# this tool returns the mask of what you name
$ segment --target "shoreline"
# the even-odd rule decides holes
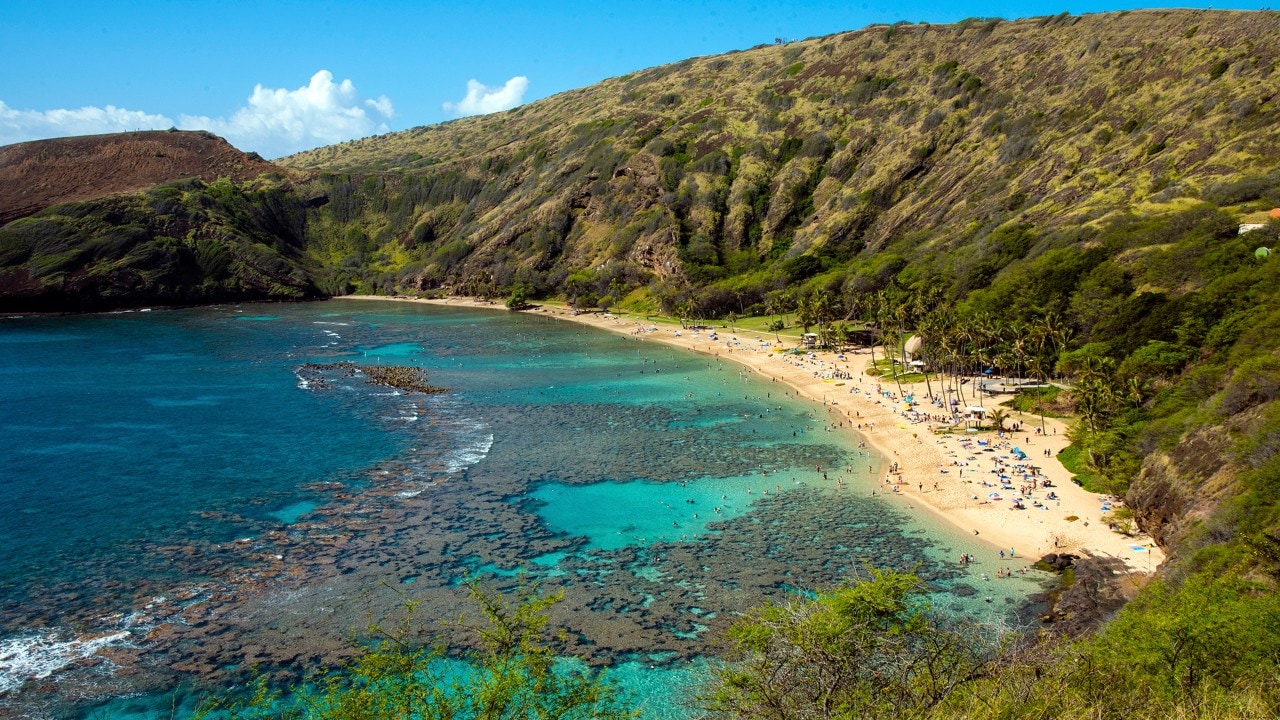
[[[899,403],[888,394],[898,387],[864,374],[871,360],[868,350],[860,348],[840,356],[824,354],[814,358],[780,353],[767,334],[749,330],[721,328],[711,333],[661,325],[635,316],[594,313],[575,314],[557,306],[544,306],[520,312],[568,321],[729,360],[780,383],[826,410],[826,421],[866,442],[883,457],[876,492],[884,496],[899,496],[909,511],[920,510],[975,536],[995,552],[1014,551],[1010,562],[1033,561],[1053,552],[1115,558],[1124,563],[1130,574],[1149,575],[1164,562],[1164,553],[1144,534],[1122,535],[1109,529],[1102,519],[1107,496],[1090,493],[1071,482],[1072,475],[1057,460],[1056,454],[1068,444],[1064,422],[1047,417],[1044,436],[1036,433],[1040,417],[1010,410],[1009,422],[1027,427],[999,438],[993,431],[962,435],[937,435],[926,421],[913,423],[896,409]],[[1006,500],[1017,493],[1007,488],[1024,484],[1022,480],[998,478],[1013,476],[1015,464],[1035,465],[1053,487],[1035,491],[1025,510],[1012,509]],[[502,305],[455,297],[440,299],[351,295],[334,299],[393,301],[505,311]],[[925,387],[903,384],[904,394],[925,393]],[[1025,450],[1025,460],[1015,460],[1008,454],[1014,446]],[[981,402],[996,405],[1011,396],[999,394]],[[892,476],[882,473],[896,462],[898,469]],[[1051,489],[1059,499],[1045,499]]]

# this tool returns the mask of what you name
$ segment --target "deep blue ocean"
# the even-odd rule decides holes
[[[532,581],[566,593],[551,619],[568,630],[565,649],[614,671],[654,718],[684,718],[680,686],[723,646],[717,638],[734,616],[763,599],[828,587],[872,565],[914,569],[931,582],[939,606],[1008,626],[1038,586],[1031,578],[992,584],[951,561],[961,552],[987,552],[963,534],[912,516],[870,493],[879,459],[858,448],[856,436],[826,429],[821,409],[728,362],[534,315],[403,303],[338,300],[308,304],[232,306],[85,316],[0,319],[0,619],[0,717],[182,718],[208,693],[228,692],[263,671],[284,682],[349,657],[369,623],[395,619],[410,599],[421,603],[414,621],[424,640],[467,641],[439,623],[467,613],[466,577],[503,590]],[[421,367],[444,394],[416,395],[369,383],[360,366]]]

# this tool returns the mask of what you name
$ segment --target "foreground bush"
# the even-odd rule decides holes
[[[569,659],[556,656],[548,644],[546,608],[560,600],[560,594],[540,597],[532,590],[520,590],[514,603],[472,584],[471,595],[484,614],[485,625],[473,628],[480,642],[480,649],[464,654],[468,669],[445,660],[443,649],[418,648],[408,643],[409,620],[393,633],[374,628],[381,641],[360,655],[347,669],[324,672],[288,697],[260,682],[252,698],[245,700],[222,700],[209,703],[197,717],[245,720],[372,720],[412,718],[422,720],[611,720],[637,717],[629,698],[605,676]]]
[[[990,634],[973,625],[950,620],[932,610],[926,600],[924,583],[911,574],[873,570],[871,579],[817,596],[816,600],[795,600],[763,606],[733,625],[729,635],[736,644],[735,662],[720,666],[700,702],[714,718],[891,718],[916,717],[936,706],[958,688],[984,674],[996,648]]]

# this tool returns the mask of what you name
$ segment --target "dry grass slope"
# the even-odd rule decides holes
[[[1004,223],[1025,222],[1042,228],[1086,223],[1141,204],[1153,213],[1199,195],[1214,183],[1280,168],[1280,98],[1276,81],[1280,12],[1143,11],[1075,17],[1066,15],[1015,21],[971,20],[948,26],[898,24],[687,61],[633,73],[495,115],[470,118],[337,145],[285,158],[280,163],[299,169],[384,177],[388,187],[426,183],[433,189],[395,217],[365,208],[361,226],[369,237],[418,248],[420,284],[494,274],[507,278],[521,266],[561,272],[622,260],[665,278],[703,280],[701,268],[734,269],[820,251],[843,259],[903,241],[947,248],[979,238]]]

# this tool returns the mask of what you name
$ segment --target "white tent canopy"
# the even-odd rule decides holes
[[[904,351],[909,356],[914,356],[915,353],[919,352],[923,342],[921,336],[917,335],[913,335],[908,338],[904,345]]]

